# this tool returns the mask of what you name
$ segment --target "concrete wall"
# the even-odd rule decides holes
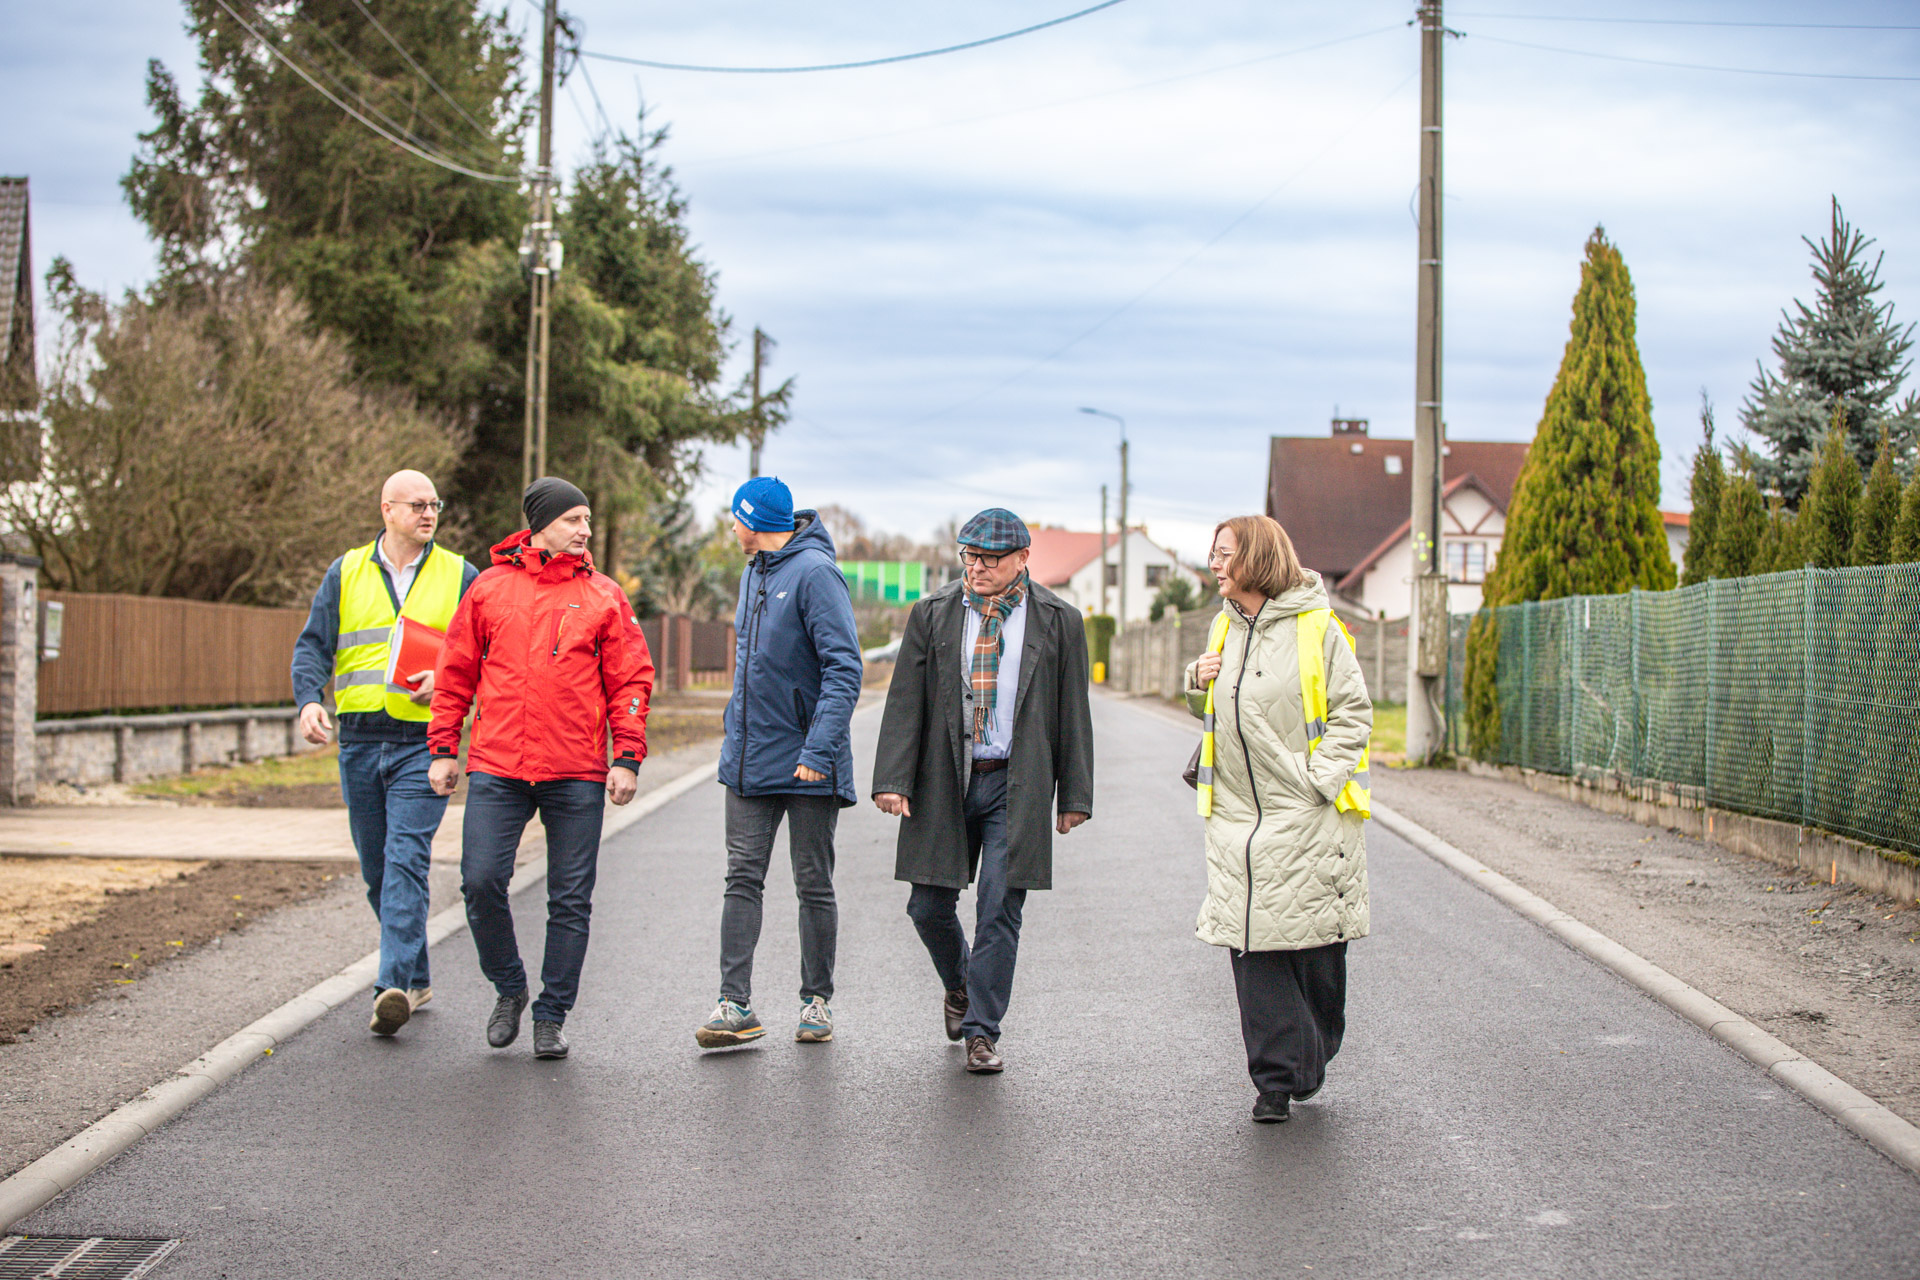
[[[207,765],[242,763],[314,750],[297,732],[293,707],[139,716],[105,716],[37,722],[34,730],[38,784],[60,783],[90,785],[112,782],[129,782],[182,773]]]
[[[1137,623],[1113,639],[1107,684],[1123,692],[1175,698],[1180,696],[1185,667],[1205,650],[1209,627],[1220,606],[1215,605],[1174,617],[1170,614],[1157,623]],[[1335,608],[1354,635],[1355,649],[1370,695],[1378,702],[1403,702],[1407,683],[1407,620],[1380,620],[1354,616],[1341,605]]]

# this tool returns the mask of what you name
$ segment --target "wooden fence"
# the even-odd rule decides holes
[[[64,604],[64,631],[60,656],[38,666],[37,712],[41,715],[284,704],[292,701],[289,666],[294,644],[308,613],[300,608],[270,609],[141,596],[48,591],[42,599]]]

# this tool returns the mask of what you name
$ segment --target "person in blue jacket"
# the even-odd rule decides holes
[[[794,511],[790,488],[776,478],[760,477],[741,485],[732,499],[733,531],[748,559],[738,592],[735,682],[727,710],[717,779],[726,787],[727,874],[722,916],[720,997],[712,1017],[695,1031],[698,1044],[709,1049],[745,1044],[766,1034],[751,1006],[752,959],[761,929],[763,890],[776,833],[785,818],[799,906],[802,1008],[795,1039],[819,1043],[833,1039],[831,1001],[837,938],[837,909],[832,882],[838,809],[856,804],[849,722],[860,692],[863,668],[850,594],[829,535],[814,510]]]

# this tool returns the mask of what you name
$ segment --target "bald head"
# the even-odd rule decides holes
[[[437,492],[431,480],[418,470],[401,470],[388,477],[381,490],[381,509],[386,531],[387,554],[403,565],[410,562],[433,537],[437,527],[439,502]]]

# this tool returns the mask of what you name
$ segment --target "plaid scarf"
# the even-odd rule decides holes
[[[996,705],[998,668],[1004,648],[1002,624],[1024,600],[1028,575],[1024,572],[1002,593],[992,597],[982,597],[969,588],[964,588],[968,607],[979,612],[982,617],[978,635],[972,651],[969,672],[974,696],[974,718],[972,741],[982,742]]]

